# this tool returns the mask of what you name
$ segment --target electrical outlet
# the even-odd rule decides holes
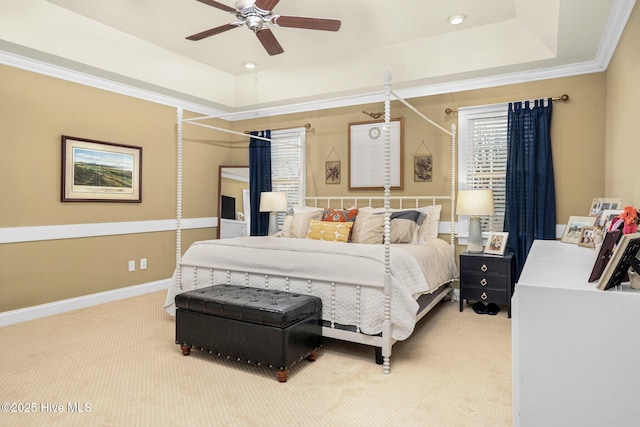
[[[140,269],[143,270],[147,268],[147,259],[145,258],[141,258],[140,261]]]
[[[134,260],[130,260],[128,263],[128,271],[131,272],[135,271],[135,262]]]

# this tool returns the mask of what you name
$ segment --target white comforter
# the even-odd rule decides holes
[[[357,322],[355,286],[343,284],[368,284],[376,287],[361,286],[360,329],[367,334],[376,334],[382,331],[384,298],[384,245],[376,245],[327,242],[307,239],[264,237],[242,237],[238,238],[195,242],[183,255],[183,263],[215,267],[214,283],[226,283],[226,270],[257,271],[262,275],[251,276],[248,286],[265,287],[265,275],[283,275],[291,278],[289,288],[291,292],[307,293],[310,278],[312,293],[323,299],[323,320],[331,321],[332,311],[336,323],[354,326]],[[415,299],[418,295],[430,292],[457,277],[457,271],[450,245],[441,239],[431,239],[424,245],[392,245],[390,252],[390,266],[392,293],[391,309],[392,337],[397,340],[404,340],[413,332],[418,305]],[[202,270],[195,275],[192,267],[182,267],[182,290],[186,291],[210,285],[210,273]],[[174,302],[176,290],[173,285],[166,296],[165,307],[170,314],[175,314]],[[269,277],[269,288],[285,290],[285,280],[279,277]],[[244,285],[246,277],[242,274],[233,273],[231,283]],[[331,282],[335,282],[335,308],[331,305],[332,297]],[[306,280],[293,280],[300,277]]]

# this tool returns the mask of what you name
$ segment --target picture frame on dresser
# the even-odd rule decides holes
[[[612,255],[603,272],[598,282],[597,289],[606,290],[619,286],[626,279],[629,268],[633,267],[635,271],[640,271],[640,261],[637,256],[640,250],[640,233],[633,234],[623,234],[614,250]]]
[[[577,244],[580,242],[583,227],[592,227],[595,225],[596,217],[582,216],[570,216],[565,227],[563,235],[561,241],[566,243]]]
[[[484,253],[488,254],[499,255],[503,255],[505,251],[507,244],[508,236],[509,232],[490,232],[487,241]]]

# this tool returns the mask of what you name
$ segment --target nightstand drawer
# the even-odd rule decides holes
[[[494,259],[487,257],[474,257],[469,256],[461,258],[461,271],[471,273],[487,274],[506,275],[508,266],[504,260],[498,258]]]
[[[508,302],[507,296],[507,292],[504,290],[486,289],[472,288],[468,288],[464,287],[463,294],[464,299],[469,300],[475,301],[500,302],[504,303]]]
[[[464,281],[465,287],[485,288],[492,289],[502,290],[506,290],[510,282],[506,275],[498,275],[482,274],[464,272]]]

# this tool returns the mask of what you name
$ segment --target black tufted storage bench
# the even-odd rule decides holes
[[[176,343],[181,345],[183,355],[189,355],[191,347],[232,359],[275,368],[279,382],[286,382],[290,367],[303,358],[314,361],[322,340],[321,323],[322,300],[318,297],[273,290],[230,285],[216,285],[176,294]]]

